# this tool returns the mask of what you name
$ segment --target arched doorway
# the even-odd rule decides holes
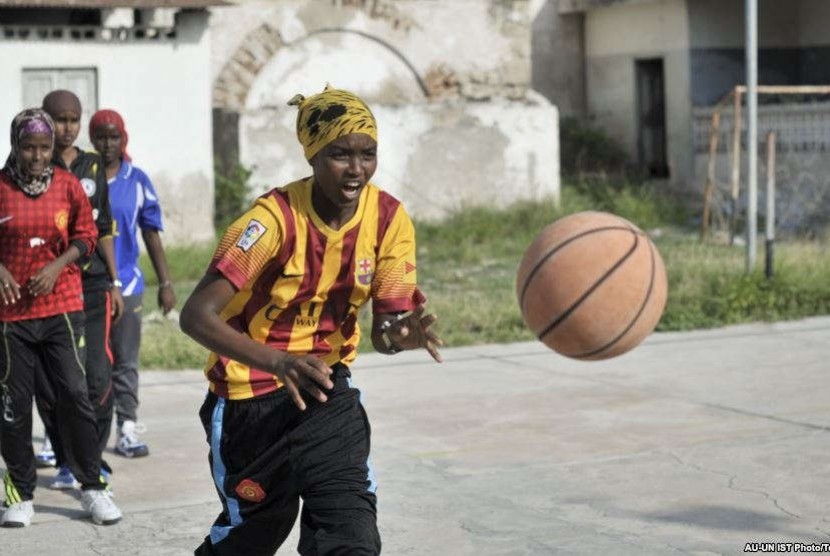
[[[283,178],[292,179],[307,171],[294,137],[294,120],[297,110],[285,104],[296,93],[310,95],[320,91],[326,84],[354,91],[373,104],[409,104],[425,102],[429,96],[426,85],[413,64],[391,44],[366,32],[343,28],[323,28],[311,30],[303,36],[290,42],[284,41],[280,33],[269,24],[264,24],[249,34],[220,72],[214,83],[214,151],[219,170],[228,171],[240,163],[255,168],[252,183],[270,187]]]

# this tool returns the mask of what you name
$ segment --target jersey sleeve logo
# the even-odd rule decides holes
[[[248,224],[241,236],[236,244],[236,246],[246,252],[264,235],[267,229],[263,224],[256,220],[252,219]]]
[[[370,285],[374,274],[371,262],[368,258],[362,258],[357,262],[355,272],[358,282],[364,285]]]
[[[81,178],[80,182],[84,191],[88,197],[92,197],[95,193],[97,189],[96,183],[93,179],[89,178]]]
[[[405,261],[404,270],[403,283],[407,285],[414,285],[416,282],[416,268],[415,264],[409,261]]]

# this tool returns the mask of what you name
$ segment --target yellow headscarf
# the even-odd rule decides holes
[[[377,141],[377,128],[375,119],[369,107],[358,97],[349,91],[334,89],[327,85],[322,93],[306,98],[298,94],[287,103],[299,107],[297,119],[297,134],[307,160],[311,160],[323,147],[342,136],[354,133],[362,133],[368,135]]]

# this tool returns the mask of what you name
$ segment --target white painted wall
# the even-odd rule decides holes
[[[586,56],[593,57],[627,54],[639,56],[642,52],[662,52],[688,48],[689,44],[688,23],[686,15],[686,0],[660,0],[642,4],[612,6],[590,10],[586,19]]]
[[[136,164],[147,172],[157,189],[162,203],[166,230],[164,239],[168,244],[212,240],[213,177],[210,59],[210,48],[206,13],[179,15],[178,39],[174,42],[150,41],[115,43],[91,42],[68,42],[0,41],[0,73],[3,77],[3,85],[0,89],[0,124],[7,130],[15,114],[23,109],[21,77],[23,68],[96,67],[98,71],[99,108],[114,108],[124,117],[129,137],[128,149]],[[9,149],[9,136],[6,130],[0,134],[0,154],[4,161]],[[85,140],[88,131],[81,130]]]

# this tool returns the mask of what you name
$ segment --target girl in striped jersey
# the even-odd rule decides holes
[[[210,447],[211,471],[224,508],[196,554],[274,554],[292,529],[302,497],[300,554],[379,554],[381,545],[376,523],[375,485],[369,463],[369,424],[357,390],[351,386],[349,366],[355,358],[360,336],[356,312],[370,298],[373,306],[372,345],[385,354],[423,348],[438,362],[441,341],[430,328],[437,317],[424,313],[424,297],[417,288],[414,227],[400,202],[369,182],[377,166],[377,135],[375,119],[366,104],[351,92],[329,88],[307,99],[298,95],[290,103],[298,106],[297,133],[314,175],[268,192],[226,231],[207,272],[184,307],[180,320],[183,330],[212,351],[205,370],[211,388],[200,413]]]

